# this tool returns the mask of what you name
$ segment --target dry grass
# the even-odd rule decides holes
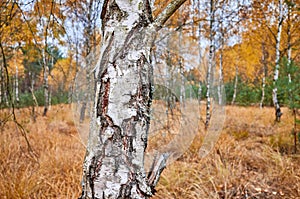
[[[201,145],[201,139],[195,139],[190,148],[179,160],[168,166],[161,177],[154,199],[172,198],[186,199],[243,198],[300,198],[300,159],[299,154],[292,154],[292,138],[290,132],[292,128],[292,119],[288,109],[283,109],[284,114],[281,123],[274,123],[274,113],[272,108],[241,107],[229,106],[226,110],[226,121],[220,137],[213,151],[207,156],[201,159],[198,155],[198,150]],[[85,151],[79,139],[68,105],[53,106],[46,118],[41,116],[42,110],[38,110],[40,113],[35,124],[30,120],[30,109],[16,110],[19,120],[28,131],[29,139],[37,158],[32,157],[28,151],[23,137],[12,122],[8,122],[1,131],[0,138],[0,198],[77,198],[80,194],[80,184],[82,168],[82,163]],[[4,116],[4,112],[0,112],[1,120]]]
[[[39,116],[34,124],[29,118],[29,109],[16,110],[20,121],[28,131],[28,138],[33,149],[37,157],[35,157],[28,151],[26,143],[15,125],[11,122],[7,123],[0,135],[0,196],[7,199],[16,198],[78,198],[80,191],[80,182],[84,152],[84,148],[78,140],[77,133],[69,112],[69,106],[54,106],[49,112],[49,116],[45,117]],[[42,109],[38,110],[41,116]]]
[[[292,118],[288,109],[283,109],[285,114],[280,123],[274,123],[273,108],[267,108],[261,109],[254,107],[238,107],[230,106],[226,108],[226,121],[221,136],[213,151],[206,157],[202,159],[199,157],[197,151],[201,145],[201,141],[195,140],[190,148],[180,160],[169,166],[164,172],[157,188],[158,192],[154,199],[172,198],[199,199],[236,198],[279,198],[300,198],[300,156],[295,154],[291,154],[292,148],[292,138],[290,133],[292,126]]]

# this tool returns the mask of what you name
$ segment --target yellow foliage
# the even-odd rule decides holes
[[[16,74],[16,70],[18,70],[18,74],[19,76],[23,76],[24,74],[24,68],[23,61],[24,57],[23,54],[20,49],[12,51],[12,57],[9,58],[7,62],[8,66],[8,71],[10,75],[14,75]]]
[[[67,90],[70,85],[71,85],[76,73],[76,64],[71,55],[67,58],[61,59],[57,61],[54,67],[51,72],[51,75],[49,81],[50,85],[54,88],[61,88],[65,90]]]

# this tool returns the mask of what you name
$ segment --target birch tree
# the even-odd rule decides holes
[[[265,44],[266,43],[262,42],[262,57],[261,61],[263,66],[263,70],[262,85],[262,94],[260,104],[260,108],[263,108],[265,96],[265,93],[266,79],[268,73],[267,70],[268,70],[267,63],[266,58],[267,60],[267,53],[265,48]]]
[[[272,93],[273,102],[275,110],[276,121],[280,121],[280,116],[281,118],[282,114],[279,103],[277,93],[278,90],[276,84],[277,81],[279,76],[279,70],[280,64],[279,66],[280,58],[280,44],[282,28],[282,24],[284,19],[283,16],[283,0],[279,0],[278,7],[279,11],[278,22],[277,34],[276,39],[276,49],[275,68],[273,81],[274,87]]]
[[[156,34],[168,19],[186,0],[172,0],[164,10],[153,19],[149,0],[103,0],[101,18],[102,28],[101,33],[102,37],[100,57],[95,70],[96,83],[95,88],[95,98],[90,130],[90,135],[83,167],[82,194],[80,198],[84,199],[91,198],[148,198],[156,192],[154,188],[158,181],[161,173],[165,166],[168,154],[164,154],[155,158],[150,172],[146,175],[144,164],[144,154],[147,144],[153,84],[152,77],[152,68],[150,58],[150,54]]]

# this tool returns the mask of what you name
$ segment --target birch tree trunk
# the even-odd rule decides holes
[[[35,77],[34,73],[32,74],[31,75],[29,71],[29,76],[31,76],[31,82],[30,91],[32,95],[33,102],[34,102],[32,106],[31,117],[32,115],[33,122],[36,122],[36,118],[35,107],[38,107],[38,103],[35,94],[34,96],[34,91]]]
[[[223,87],[223,52],[221,49],[220,56],[219,72],[218,92],[218,101],[219,105],[222,105],[223,99],[222,93]]]
[[[262,86],[262,95],[260,104],[260,108],[263,108],[263,105],[265,97],[265,88],[266,84],[265,84],[267,73],[267,69],[266,54],[265,44],[263,42],[262,44],[262,57],[263,71]]]
[[[277,86],[276,84],[279,76],[279,72],[280,64],[279,66],[280,58],[280,44],[282,28],[283,18],[283,0],[279,0],[279,9],[278,26],[276,40],[276,51],[275,68],[273,82],[274,87],[272,92],[273,102],[273,103],[275,110],[276,121],[280,122],[280,116],[281,118],[282,114],[279,104],[277,90],[278,92]]]
[[[16,58],[14,58],[15,70],[16,74],[15,72],[15,90],[16,102],[19,103],[19,86],[18,75],[19,77],[18,72],[18,67],[16,63]]]
[[[222,6],[221,14],[220,19],[220,30],[221,34],[220,43],[220,53],[219,62],[220,60],[219,67],[219,73],[218,90],[218,101],[219,105],[222,105],[223,101],[223,94],[222,92],[224,88],[223,83],[223,52],[225,36],[225,31],[223,27],[223,20],[222,22],[224,15],[224,6]]]
[[[238,79],[238,67],[236,66],[235,80],[234,87],[234,91],[232,100],[231,104],[233,105],[235,102],[236,97],[237,93],[237,89]]]
[[[43,71],[43,78],[44,94],[44,109],[43,116],[46,116],[48,110],[49,102],[49,85],[48,80],[49,72],[49,68],[46,61],[45,53],[45,49],[43,47],[42,51]]]
[[[89,60],[95,58],[91,56],[96,56],[95,51],[95,44],[96,36],[94,33],[94,29],[97,28],[93,26],[94,20],[93,22],[94,15],[99,15],[95,13],[93,13],[93,7],[94,1],[92,0],[87,2],[87,10],[86,27],[84,27],[84,31],[85,35],[86,36],[84,45],[85,49],[86,60],[85,61],[86,68],[92,67],[89,65],[94,61]],[[79,122],[81,123],[85,120],[86,114],[86,110],[91,99],[90,92],[85,92],[84,97],[80,111],[80,117]],[[89,90],[93,89],[91,87],[90,89],[91,75],[88,69],[86,69],[86,77],[88,89]]]
[[[209,56],[207,72],[207,89],[206,96],[207,100],[206,109],[206,120],[205,124],[206,128],[208,128],[210,119],[211,118],[211,114],[210,110],[211,106],[211,88],[212,70],[214,62],[213,57],[214,59],[214,46],[213,42],[214,38],[213,30],[214,24],[214,1],[212,0],[210,2],[210,9],[209,32],[209,39],[210,43],[209,50]]]
[[[198,30],[198,44],[199,52],[198,50],[199,56],[199,71],[201,71],[202,57],[201,38],[202,40],[201,33],[202,35],[201,29],[202,31],[202,23],[203,22],[199,21]],[[202,95],[202,91],[201,80],[201,76],[199,80],[198,97],[198,103],[200,106]],[[199,0],[197,2],[197,7],[199,15],[199,18],[201,18],[200,12],[201,10],[201,4]]]
[[[184,79],[185,81],[184,74],[184,68],[183,68],[184,66],[182,62],[182,58],[181,57],[179,62],[180,74],[181,83],[180,88],[180,103],[183,109],[185,106],[185,101],[186,97],[185,93],[186,93],[185,87],[185,83]]]
[[[152,99],[153,81],[152,67],[150,63],[150,52],[157,32],[171,15],[183,4],[186,0],[173,0],[156,19],[152,21],[152,14],[148,0],[104,0],[101,14],[102,24],[102,40],[100,56],[95,72],[96,81],[95,94],[95,100],[86,155],[83,167],[82,199],[94,198],[117,199],[133,198],[138,199],[148,198],[154,194],[154,188],[165,165],[167,154],[157,157],[153,164],[152,170],[147,176],[144,167],[144,152],[147,146],[147,142],[150,119],[150,108]]]

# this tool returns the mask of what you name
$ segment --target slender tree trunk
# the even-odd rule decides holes
[[[236,66],[235,80],[234,87],[234,91],[232,100],[231,104],[233,105],[235,103],[237,92],[238,77],[238,67]]]
[[[7,106],[8,108],[9,106],[9,102],[7,94],[8,90],[7,91],[8,86],[7,85],[9,82],[6,81],[7,74],[3,71],[5,70],[4,62],[1,67],[1,79],[0,84],[1,90],[0,88],[1,92],[1,102]]]
[[[182,62],[182,58],[181,57],[179,62],[180,74],[181,83],[180,88],[180,103],[182,107],[185,107],[185,99],[186,97],[185,92],[186,94],[185,88],[184,73],[184,68],[183,68],[184,66]]]
[[[222,5],[221,15],[220,17],[221,19],[219,23],[220,23],[220,31],[221,35],[220,48],[220,53],[219,74],[218,91],[218,101],[219,105],[222,105],[223,103],[223,93],[222,91],[224,90],[223,83],[223,53],[225,34],[223,27],[223,15],[224,9]]]
[[[276,41],[276,53],[275,68],[273,82],[274,87],[272,92],[273,102],[275,110],[276,121],[280,122],[280,116],[281,118],[282,114],[279,103],[278,99],[278,95],[277,90],[278,92],[277,86],[276,84],[279,76],[279,72],[280,64],[279,66],[280,60],[280,44],[282,28],[283,18],[283,0],[279,0],[279,12],[278,25]]]
[[[167,154],[164,154],[156,158],[150,173],[146,174],[144,166],[144,154],[147,144],[148,133],[150,118],[150,108],[152,99],[153,81],[152,67],[150,63],[150,52],[155,38],[155,34],[176,9],[185,1],[183,0],[176,0],[170,3],[165,10],[152,23],[152,17],[149,2],[144,0],[105,0],[103,3],[103,9],[101,15],[103,29],[102,30],[102,39],[100,59],[95,72],[95,76],[97,81],[96,86],[95,101],[90,129],[90,134],[83,169],[82,193],[81,198],[86,199],[94,198],[109,199],[117,198],[122,199],[128,198],[143,199],[148,198],[153,195],[155,186],[165,165]]]
[[[265,97],[265,81],[266,77],[264,72],[263,76],[264,75],[262,79],[262,95],[260,104],[260,108],[263,108],[263,105]]]
[[[45,50],[44,48],[42,51],[43,67],[43,78],[44,94],[44,101],[45,101],[44,105],[44,109],[43,116],[46,116],[47,114],[48,109],[49,105],[49,85],[48,80],[49,72],[49,68],[46,61]]]
[[[288,16],[287,25],[288,23],[287,30],[287,44],[288,42],[287,51],[288,67],[288,80],[289,86],[291,85],[292,81],[290,72],[291,62],[292,47],[291,42],[291,24],[290,24],[291,6],[288,6]],[[291,88],[289,88],[289,97],[291,101]]]
[[[202,57],[201,39],[203,38],[201,38],[202,32],[201,33],[202,28],[202,24],[200,20],[198,28],[198,44],[199,52],[198,50],[199,56],[199,71],[201,71]],[[198,97],[198,103],[200,106],[202,95],[202,91],[201,80],[201,76],[199,79]],[[197,1],[197,6],[199,14],[199,18],[201,17],[200,15],[201,11],[199,10],[201,10],[201,6],[200,1]]]
[[[9,82],[5,81],[3,81],[3,86],[4,90],[3,94],[4,100],[4,102],[8,108],[9,106],[8,92],[10,92],[5,88],[8,88],[7,84],[8,86]],[[6,73],[3,79],[6,78],[6,74],[7,75]]]
[[[211,95],[212,73],[214,61],[214,36],[213,31],[214,23],[214,1],[212,0],[210,2],[210,11],[209,30],[209,40],[210,44],[209,49],[209,56],[207,72],[207,89],[206,96],[207,100],[206,109],[206,120],[205,124],[206,128],[208,128],[210,119],[211,117]]]
[[[260,108],[263,108],[263,105],[265,97],[265,88],[266,84],[265,84],[267,73],[267,69],[266,54],[265,45],[266,44],[262,43],[262,57],[263,71],[262,86],[262,93],[260,105]]]
[[[33,101],[34,102],[32,106],[31,117],[32,115],[33,122],[36,122],[36,117],[35,108],[38,107],[38,103],[35,95],[34,94],[34,88],[35,80],[35,76],[33,73],[31,76],[31,84],[30,91],[32,95]]]
[[[222,96],[223,92],[222,94],[223,86],[223,51],[221,48],[220,57],[219,71],[219,75],[218,90],[218,101],[219,105],[222,105],[223,101],[223,94]],[[223,47],[224,46],[220,47],[223,48]]]
[[[288,42],[287,46],[288,44],[287,49],[287,54],[288,64],[290,67],[291,59],[292,50],[291,39],[291,23],[290,18],[292,10],[292,6],[289,5],[288,8],[288,14],[287,18],[288,16],[287,23],[287,44]],[[294,3],[292,0],[291,3]]]
[[[180,104],[181,108],[183,108],[185,107],[185,103],[186,95],[185,97],[186,92],[185,88],[184,73],[184,68],[183,57],[181,57],[182,43],[182,28],[180,28],[179,33],[178,45],[179,57],[179,70],[181,82],[180,89]],[[179,18],[179,23],[178,25],[181,26],[182,24],[182,22]],[[179,17],[181,16],[181,11],[179,8]]]
[[[85,92],[84,95],[84,99],[82,100],[84,100],[81,105],[80,114],[79,122],[82,123],[84,121],[85,117],[86,110],[89,97],[89,92]],[[87,87],[89,88],[85,88],[89,91],[91,89],[90,86],[90,78],[87,71],[85,71],[86,73],[86,80],[88,81],[87,83]]]
[[[198,103],[200,106],[202,95],[202,91],[201,82],[199,81],[198,95]]]
[[[16,63],[16,58],[14,59],[15,69],[15,73],[16,71],[15,76],[15,90],[16,102],[19,103],[19,86],[18,75],[19,77],[18,72],[18,67]]]

